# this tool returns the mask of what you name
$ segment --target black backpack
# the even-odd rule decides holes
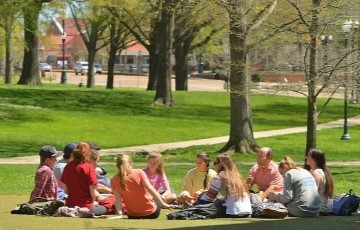
[[[222,209],[220,203],[214,202],[215,203],[197,204],[196,204],[192,206],[176,212],[167,214],[167,219],[170,220],[188,220],[205,219],[216,218],[221,216]]]

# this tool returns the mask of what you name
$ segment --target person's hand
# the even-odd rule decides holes
[[[166,209],[172,210],[173,209],[178,208],[178,205],[176,205],[164,203],[162,207]]]
[[[268,200],[273,201],[275,201],[276,197],[276,193],[272,192],[269,192],[267,195]]]

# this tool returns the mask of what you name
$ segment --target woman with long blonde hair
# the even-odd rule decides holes
[[[156,152],[150,152],[147,158],[147,167],[143,169],[149,180],[151,185],[153,186],[156,191],[158,191],[161,196],[161,197],[166,203],[171,204],[176,200],[176,195],[171,189],[163,167],[163,161],[162,156],[160,153]]]
[[[283,175],[284,179],[284,189],[282,193],[277,193],[271,192],[268,194],[268,198],[270,201],[279,202],[285,205],[288,210],[289,216],[306,217],[311,217],[318,216],[320,207],[320,198],[317,190],[317,186],[315,180],[308,170],[306,170],[297,166],[295,162],[287,155],[279,164],[279,172]]]
[[[245,217],[249,216],[252,212],[249,194],[248,193],[244,181],[231,157],[227,154],[219,154],[216,159],[214,163],[215,168],[217,175],[213,180],[208,191],[198,199],[201,201],[213,202],[217,197],[219,193],[223,196],[224,202],[222,205],[224,217]]]
[[[173,208],[174,206],[166,203],[162,200],[159,193],[152,186],[143,170],[132,168],[131,156],[124,154],[119,154],[116,159],[116,165],[118,172],[115,176],[111,178],[111,187],[116,199],[115,204],[116,212],[118,215],[122,215],[121,203],[124,203],[127,211],[127,216],[132,219],[154,219],[159,217],[161,207],[168,208]]]

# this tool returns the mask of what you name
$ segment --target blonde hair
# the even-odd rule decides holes
[[[73,151],[72,156],[74,160],[75,161],[79,163],[90,162],[91,156],[91,149],[89,144],[85,142],[80,142]]]
[[[116,166],[118,170],[118,174],[120,178],[120,184],[121,188],[127,190],[126,186],[126,182],[128,174],[131,168],[131,158],[129,155],[125,154],[118,154],[117,158],[116,159]]]
[[[156,170],[156,172],[160,174],[164,173],[163,164],[163,159],[161,154],[157,152],[150,152],[147,157],[147,161],[151,160],[152,159],[156,159],[158,160],[158,164]]]
[[[281,160],[278,167],[281,168],[286,168],[284,167],[291,169],[298,169],[298,167],[294,161],[293,161],[291,157],[287,156],[285,156],[283,160]]]
[[[219,154],[216,159],[216,163],[220,164],[222,173],[220,174],[220,178],[221,178],[225,186],[226,194],[225,196],[226,198],[230,191],[235,194],[236,198],[240,198],[244,197],[244,193],[246,193],[245,184],[242,177],[238,171],[238,170],[234,162],[228,154]]]

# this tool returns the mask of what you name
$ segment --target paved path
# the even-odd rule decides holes
[[[166,143],[146,145],[127,147],[101,150],[101,155],[114,155],[125,152],[128,153],[145,151],[143,152],[160,151],[164,151],[170,149],[185,148],[190,146],[199,145],[209,145],[214,144],[223,143],[228,141],[228,136],[221,136],[223,137],[218,137],[188,141],[170,143]],[[272,136],[282,135],[306,132],[306,127],[294,127],[296,128],[291,128],[258,132],[254,133],[255,138],[269,137]],[[19,157],[9,158],[0,158],[0,164],[36,164],[40,161],[37,155],[34,156]],[[343,120],[339,120],[331,122],[317,125],[318,130],[332,128],[343,127]],[[357,117],[348,118],[348,126],[360,126],[360,116],[355,116]],[[349,162],[329,162],[329,165],[349,165],[360,166],[360,162],[353,161]]]

